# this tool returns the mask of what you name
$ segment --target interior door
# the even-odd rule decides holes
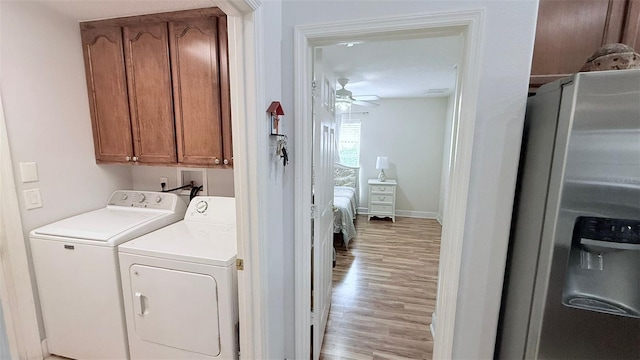
[[[313,187],[312,192],[314,209],[312,239],[312,318],[313,360],[319,359],[331,302],[333,246],[333,174],[335,117],[334,112],[334,79],[323,70],[322,55],[322,49],[315,49],[314,72],[313,125],[313,167],[312,171]]]

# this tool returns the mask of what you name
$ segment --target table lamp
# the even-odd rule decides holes
[[[387,170],[389,166],[388,159],[386,156],[378,156],[377,158],[376,165],[376,169],[380,170],[378,177],[378,181],[382,182],[386,181],[386,177],[384,171],[386,168]]]

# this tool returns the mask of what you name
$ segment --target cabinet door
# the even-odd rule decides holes
[[[217,18],[211,17],[169,22],[169,34],[172,70],[174,106],[176,126],[178,162],[186,164],[213,165],[217,162],[222,163],[222,148],[221,97],[219,67],[218,36]]]
[[[172,101],[168,43],[168,32],[166,23],[143,23],[124,27],[124,48],[127,73],[128,89],[134,149],[137,161],[147,163],[176,163],[175,134]]]
[[[218,18],[219,61],[221,97],[221,114],[223,149],[224,164],[233,165],[232,129],[231,120],[230,89],[229,75],[228,44],[227,19],[224,16]]]
[[[623,31],[623,40],[622,42],[634,48],[636,52],[640,52],[640,0],[629,0],[629,3],[627,11],[627,17],[625,21],[625,27]]]
[[[621,40],[626,8],[628,4],[627,0],[574,0],[570,1],[540,0],[539,10],[534,50],[530,85],[536,87],[548,82],[570,75],[579,71],[591,55],[604,44],[620,42]]]
[[[121,28],[116,26],[101,27],[85,29],[81,32],[90,109],[92,124],[96,162],[126,162],[133,154],[131,128],[126,82],[125,67],[123,59],[122,34]]]

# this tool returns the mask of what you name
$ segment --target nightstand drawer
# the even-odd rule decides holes
[[[393,205],[376,204],[372,204],[371,207],[370,212],[373,213],[393,214],[394,213],[393,209]]]
[[[371,185],[370,191],[375,194],[393,194],[395,186],[389,185],[390,186],[384,185]]]
[[[393,195],[388,195],[372,193],[370,196],[371,201],[375,203],[387,203],[392,204],[394,198]]]

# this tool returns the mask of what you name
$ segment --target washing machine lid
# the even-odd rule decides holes
[[[118,246],[119,252],[156,257],[223,267],[231,266],[235,262],[237,254],[237,245],[236,226],[227,224],[216,224],[181,221]]]
[[[104,243],[120,243],[128,240],[140,234],[140,230],[146,232],[155,230],[157,228],[167,224],[157,225],[157,220],[172,216],[170,214],[154,211],[147,211],[139,209],[123,210],[117,209],[103,208],[64,219],[59,221],[39,228],[32,231],[31,236],[36,237],[40,235],[95,241],[99,244]],[[134,229],[138,231],[131,231]]]

